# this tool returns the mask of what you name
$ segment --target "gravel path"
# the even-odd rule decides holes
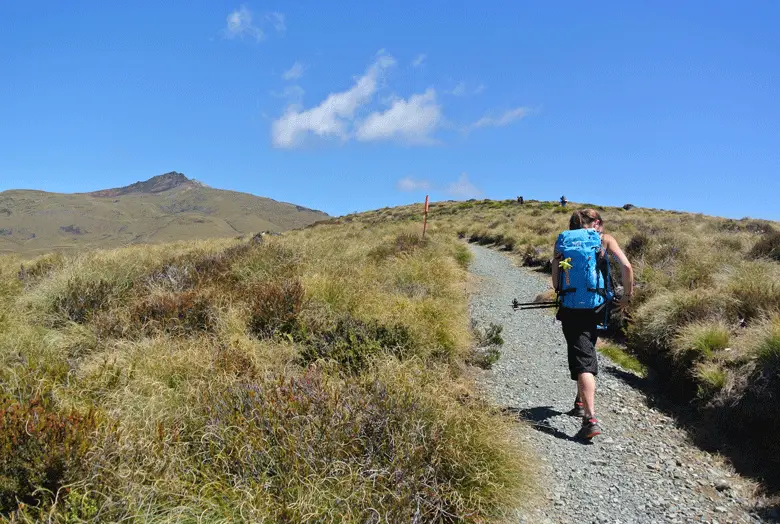
[[[671,418],[647,406],[644,395],[629,384],[637,378],[600,355],[596,407],[603,433],[589,445],[571,439],[579,428],[580,420],[563,414],[571,408],[576,391],[575,383],[568,376],[565,342],[558,324],[546,310],[513,311],[510,304],[513,298],[528,302],[547,289],[549,280],[529,270],[516,267],[502,253],[471,245],[475,257],[470,270],[480,280],[471,299],[471,315],[481,328],[492,322],[503,325],[501,357],[491,370],[479,374],[478,383],[487,397],[529,423],[524,436],[540,458],[544,496],[539,508],[517,517],[520,523],[577,523],[604,522],[615,523],[680,522],[736,523],[761,521],[751,510],[751,485],[728,469],[718,458],[695,447]]]

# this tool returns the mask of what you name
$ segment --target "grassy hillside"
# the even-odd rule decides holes
[[[571,203],[566,209],[554,202],[472,201],[433,203],[428,226],[438,234],[451,234],[513,253],[519,263],[548,270],[556,235],[567,226],[572,210],[593,206],[602,213],[607,230],[620,242],[632,262],[637,283],[636,298],[628,312],[631,322],[616,320],[630,351],[651,367],[668,388],[666,393],[684,401],[692,400],[706,420],[700,435],[709,444],[718,445],[724,435],[730,435],[740,448],[756,451],[757,462],[746,467],[780,485],[780,407],[780,223],[750,219],[735,220],[680,212],[636,208],[626,209]],[[359,220],[372,224],[421,221],[421,206],[408,206],[335,219],[331,222]]]
[[[19,274],[20,256],[0,256],[0,476],[0,515],[26,522],[120,521],[291,522],[483,522],[501,517],[510,507],[530,499],[533,468],[518,442],[514,424],[473,396],[462,365],[472,342],[465,297],[467,248],[452,235],[433,235],[424,242],[405,223],[323,225],[256,244],[236,238],[41,256]]]
[[[184,240],[233,237],[267,230],[284,231],[304,226],[328,217],[325,213],[244,193],[210,188],[189,180],[177,173],[169,173],[129,187],[84,194],[61,194],[27,190],[11,190],[0,193],[0,253],[20,253],[32,255],[56,251],[99,247],[107,248],[136,243],[160,243]]]

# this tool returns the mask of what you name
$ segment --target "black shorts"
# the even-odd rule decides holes
[[[579,374],[587,372],[598,375],[598,364],[595,346],[598,337],[597,326],[603,315],[603,308],[598,308],[594,310],[583,310],[560,308],[557,317],[561,321],[563,333],[567,343],[568,364],[572,380],[577,380]]]

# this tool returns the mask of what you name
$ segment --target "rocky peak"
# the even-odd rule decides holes
[[[183,174],[174,171],[153,177],[145,181],[139,181],[133,184],[119,188],[106,189],[90,193],[91,196],[100,197],[115,197],[133,193],[145,193],[154,194],[169,190],[192,182]]]

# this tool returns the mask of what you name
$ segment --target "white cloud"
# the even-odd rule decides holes
[[[280,33],[286,31],[285,14],[278,12],[272,12],[268,14],[267,13],[266,17],[273,25],[276,30]]]
[[[290,68],[283,73],[282,77],[286,80],[296,80],[302,77],[305,70],[305,66],[300,62],[296,61]]]
[[[424,54],[420,54],[411,62],[411,66],[416,68],[421,66],[425,61],[428,55]]]
[[[227,16],[227,25],[225,33],[228,38],[233,38],[237,37],[241,38],[248,36],[253,38],[258,41],[262,40],[264,36],[262,29],[252,23],[253,16],[251,11],[245,6],[241,6],[239,9],[234,11]]]
[[[308,110],[302,111],[298,107],[292,106],[288,107],[284,115],[272,123],[272,142],[275,147],[286,148],[292,148],[298,145],[309,133],[322,137],[338,137],[344,139],[349,138],[347,125],[354,120],[355,113],[358,108],[371,100],[377,89],[378,80],[383,71],[395,64],[395,60],[389,55],[381,54],[369,68],[364,75],[358,78],[353,86],[346,91],[331,94],[317,106]]]
[[[387,111],[373,113],[360,123],[356,132],[356,139],[363,141],[396,139],[408,143],[422,144],[434,142],[430,135],[438,126],[442,118],[441,106],[436,103],[436,94],[434,89],[427,89],[425,93],[412,95],[408,100],[400,99],[395,100]]]
[[[465,172],[460,175],[457,181],[449,185],[447,189],[447,193],[452,196],[466,198],[475,198],[481,196],[481,191],[473,184],[468,180],[468,176]]]
[[[507,111],[497,117],[487,116],[483,117],[467,127],[470,129],[475,129],[487,127],[502,127],[511,123],[528,115],[530,111],[527,107],[520,107]]]
[[[485,84],[480,84],[474,89],[473,94],[478,95],[484,92],[486,88]]]
[[[455,96],[464,96],[466,93],[466,86],[465,82],[461,81],[450,91],[450,95],[451,94]]]
[[[431,188],[431,185],[429,181],[421,179],[414,179],[410,177],[406,177],[399,180],[396,185],[397,189],[401,191],[408,192],[412,192],[422,190],[427,190]]]

